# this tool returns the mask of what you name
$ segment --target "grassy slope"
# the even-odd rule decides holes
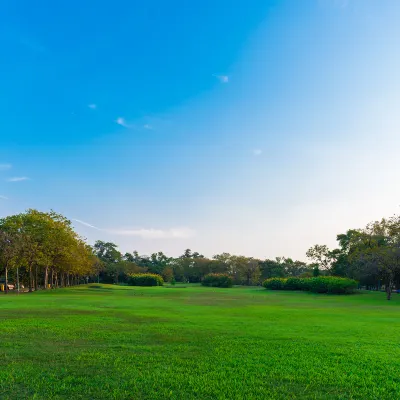
[[[104,285],[100,288],[78,288],[16,296],[0,296],[0,399],[7,399],[229,399],[397,399],[400,392],[400,296],[396,296],[391,303],[384,300],[384,294],[376,293],[351,296],[332,296],[285,292],[271,292],[254,288],[215,289],[198,287],[182,288],[129,288]]]

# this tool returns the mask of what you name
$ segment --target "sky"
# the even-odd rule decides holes
[[[210,256],[223,252],[263,258],[283,256],[304,260],[307,249],[316,243],[335,247],[336,235],[400,211],[400,156],[400,2],[396,0],[252,0],[245,1],[207,0],[199,2],[149,0],[145,2],[88,0],[52,1],[4,0],[0,6],[0,217],[8,216],[33,207],[43,211],[53,209],[71,219],[76,230],[91,243],[98,239],[116,242],[123,252],[136,250],[145,255],[160,250],[175,257],[188,248]]]

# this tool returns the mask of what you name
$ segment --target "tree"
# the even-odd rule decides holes
[[[121,253],[119,251],[117,245],[111,242],[106,242],[99,240],[95,242],[93,247],[94,253],[99,259],[103,264],[103,268],[99,275],[104,282],[109,283],[118,283],[121,274],[123,274],[124,269],[125,265],[126,265]]]
[[[248,258],[247,257],[246,262],[240,263],[238,265],[239,270],[239,274],[242,280],[248,287],[252,284],[258,284],[261,276],[261,272],[259,264],[259,260],[257,260],[252,258]]]
[[[174,273],[172,268],[170,267],[165,267],[162,272],[162,276],[165,282],[170,282],[172,281],[174,277]]]
[[[282,258],[277,257],[275,260],[266,259],[265,261],[260,262],[261,275],[263,280],[271,278],[276,277],[282,278],[286,276],[285,266],[282,262]]]
[[[38,290],[39,286],[48,287],[49,277],[51,271],[51,286],[58,285],[60,276],[60,284],[66,286],[78,282],[80,277],[91,274],[95,261],[94,255],[89,247],[73,230],[70,221],[60,214],[53,211],[47,212],[42,212],[30,209],[23,213],[0,219],[0,231],[7,233],[12,243],[18,243],[18,258],[17,267],[22,267],[24,273],[22,277],[28,281],[29,291]],[[6,253],[2,251],[0,256],[4,257]],[[19,282],[19,270],[16,277]]]
[[[335,259],[335,253],[332,253],[326,245],[319,245],[317,244],[309,249],[306,254],[309,259],[318,264],[320,269],[330,272],[331,267]]]
[[[13,235],[8,232],[0,230],[0,267],[3,267],[5,272],[5,292],[8,293],[8,274],[10,269],[17,266],[19,260],[21,249],[21,244],[20,235],[18,234]]]
[[[400,216],[395,216],[388,219],[384,219],[370,223],[364,228],[353,233],[349,242],[348,250],[350,259],[360,268],[364,268],[368,269],[370,274],[374,272],[384,281],[388,301],[390,300],[394,283],[400,281]]]

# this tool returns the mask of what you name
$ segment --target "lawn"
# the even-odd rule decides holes
[[[197,286],[141,288],[95,285],[29,294],[0,296],[0,399],[271,399],[397,399],[400,395],[400,296],[396,295],[391,302],[386,302],[384,293],[366,293],[349,296],[317,295],[300,292],[272,292],[257,288],[212,289]]]

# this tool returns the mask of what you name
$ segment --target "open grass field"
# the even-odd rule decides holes
[[[0,296],[0,399],[297,399],[400,399],[400,296],[395,295],[392,302],[387,302],[383,293],[368,293],[350,296],[315,295],[297,292],[272,292],[256,288],[211,289],[197,286],[141,288],[94,285],[32,294]]]

